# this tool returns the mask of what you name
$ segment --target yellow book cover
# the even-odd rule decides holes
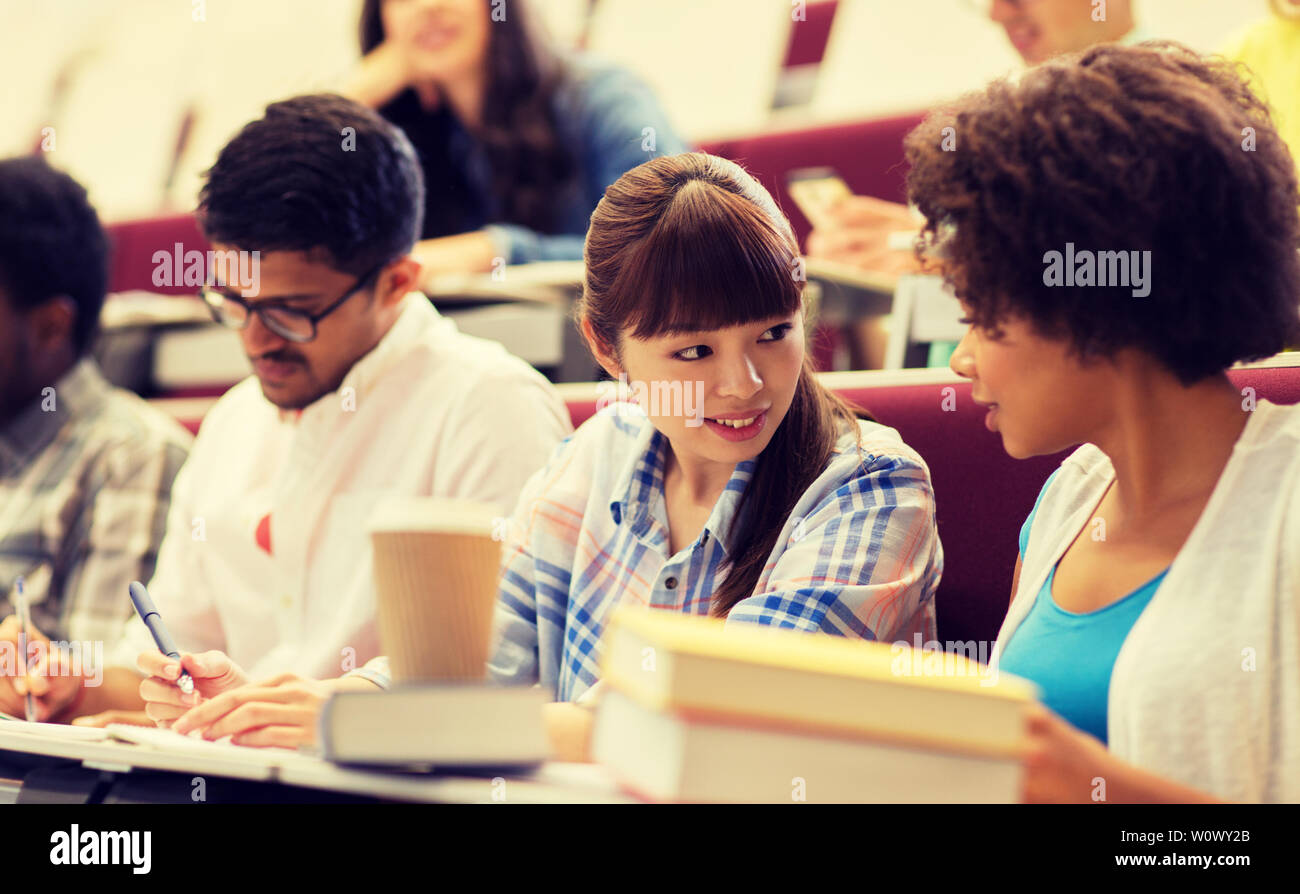
[[[1020,747],[1023,708],[1037,697],[1037,687],[1028,681],[995,671],[960,654],[749,624],[728,624],[720,619],[629,606],[617,608],[610,620],[602,656],[602,678],[611,686],[647,706],[694,719],[816,731],[991,754],[1006,754]]]

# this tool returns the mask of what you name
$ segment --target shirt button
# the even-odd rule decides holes
[[[674,589],[677,585],[678,581],[676,577],[670,577],[665,580],[664,585],[668,590]]]

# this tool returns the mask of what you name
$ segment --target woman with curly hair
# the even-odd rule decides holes
[[[1046,708],[1033,716],[1024,787],[1026,799],[1095,801],[1300,800],[1300,406],[1278,406],[1237,390],[1224,373],[1234,363],[1279,353],[1300,330],[1300,226],[1295,164],[1262,105],[1231,65],[1169,43],[1101,47],[1046,62],[1014,80],[1001,80],[929,119],[907,139],[910,196],[927,219],[921,253],[937,263],[961,300],[970,328],[951,360],[1013,457],[1048,455],[1080,444],[1047,481],[1022,529],[1010,607],[993,654],[999,668],[1038,682]]]

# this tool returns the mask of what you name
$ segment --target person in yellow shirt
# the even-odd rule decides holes
[[[1269,0],[1274,14],[1267,19],[1250,24],[1229,38],[1223,49],[1223,55],[1250,68],[1249,83],[1256,93],[1270,105],[1279,134],[1292,150],[1292,154],[1300,158],[1300,0]]]
[[[1300,0],[1270,0],[1273,16],[1245,27],[1229,38],[1223,49],[1223,55],[1250,68],[1248,82],[1253,90],[1269,104],[1278,133],[1291,150],[1300,170]],[[1291,344],[1288,350],[1300,350],[1300,344]]]

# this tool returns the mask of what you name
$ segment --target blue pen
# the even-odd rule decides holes
[[[23,588],[23,579],[20,575],[16,580],[16,589],[15,608],[19,618],[20,625],[19,648],[22,658],[24,675],[28,671],[27,634],[30,623],[29,609]],[[25,699],[25,712],[27,721],[32,722],[36,720],[36,713],[33,694],[27,687]]]
[[[137,581],[131,583],[128,588],[129,594],[137,612],[153,637],[160,651],[179,663],[180,656],[165,626],[144,585]],[[175,684],[186,694],[191,694],[193,690],[193,682],[188,672],[183,669]]]

